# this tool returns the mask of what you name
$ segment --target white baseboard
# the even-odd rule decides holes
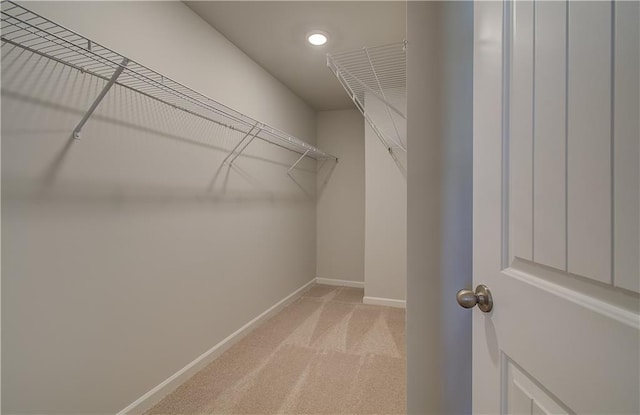
[[[390,299],[386,298],[372,297],[365,296],[363,299],[363,303],[365,304],[385,306],[391,307],[402,308],[406,308],[406,301],[404,300]]]
[[[313,279],[271,307],[201,355],[125,408],[118,413],[118,415],[141,414],[150,409],[163,398],[207,365],[241,339],[249,332],[263,321],[269,318],[280,311],[290,303],[302,295],[305,290],[317,280]]]
[[[364,282],[358,281],[342,280],[338,279],[324,278],[317,277],[314,281],[318,284],[327,285],[340,286],[358,288],[364,288]]]

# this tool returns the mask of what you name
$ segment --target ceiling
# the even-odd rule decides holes
[[[326,66],[326,54],[394,43],[405,39],[406,27],[406,1],[190,1],[185,3],[196,13],[317,111],[353,108],[353,104],[333,74]],[[330,34],[328,43],[320,47],[314,47],[307,43],[305,34],[314,29],[322,30]]]

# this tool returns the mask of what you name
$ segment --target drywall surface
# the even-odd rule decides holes
[[[110,92],[84,128],[81,141],[70,139],[72,130],[106,82],[4,44],[2,51],[2,407],[3,413],[116,413],[255,317],[316,276],[315,161],[304,159],[289,177],[286,171],[299,156],[256,139],[231,168],[220,163],[241,136],[117,86]],[[30,2],[25,5],[136,60],[260,120],[314,142],[316,130],[314,112],[180,2]]]
[[[469,2],[408,2],[408,248],[407,309],[408,413],[433,414],[471,414],[471,313],[476,311],[462,309],[456,304],[455,295],[460,288],[471,288],[472,275],[472,115],[473,43],[473,4]]]
[[[402,301],[406,300],[407,222],[407,214],[406,153],[399,149],[394,149],[392,155],[382,143],[371,127],[365,122],[366,207],[365,230],[365,297]],[[378,100],[365,98],[367,111],[376,114],[386,114]],[[384,131],[393,129],[390,118],[380,117],[375,120],[377,128]],[[405,103],[394,103],[404,109]]]
[[[321,278],[355,281],[364,281],[364,237],[365,193],[364,129],[362,115],[356,109],[350,110],[317,112],[317,142],[319,147],[339,158],[339,162],[327,161],[318,163],[317,188],[317,276]]]

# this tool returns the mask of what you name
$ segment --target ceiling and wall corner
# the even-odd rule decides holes
[[[406,35],[406,0],[389,1],[186,1],[186,5],[235,45],[317,111],[348,109],[354,109],[353,104],[335,77],[326,66],[326,54],[388,44],[404,40]],[[308,44],[305,35],[312,30],[321,30],[329,33],[329,40],[326,45],[318,47]]]

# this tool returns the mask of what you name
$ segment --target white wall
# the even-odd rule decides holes
[[[317,188],[317,277],[324,278],[364,282],[364,239],[365,191],[364,180],[365,170],[363,118],[359,112],[355,110],[327,111],[317,112],[317,142],[319,147],[340,159],[338,163],[330,161],[318,163]]]
[[[117,87],[113,89],[85,127],[81,141],[70,140],[71,131],[104,83],[27,53],[11,52],[2,48],[2,410],[6,413],[112,413],[117,412],[288,294],[314,278],[316,269],[315,162],[304,160],[294,172],[295,182],[285,172],[298,155],[256,140],[232,169],[220,169],[221,161],[239,137],[222,135],[220,128]],[[85,2],[81,3],[27,3],[29,7],[237,109],[309,141],[315,141],[315,112],[179,2]]]
[[[471,312],[456,305],[455,294],[461,288],[471,288],[472,275],[472,119],[473,45],[473,4],[469,2],[408,2],[408,250],[407,305],[408,413],[433,414],[463,414],[471,412]]]
[[[365,232],[365,302],[376,302],[376,299],[395,300],[396,305],[401,305],[406,298],[407,224],[407,201],[406,154],[397,148],[391,155],[369,125],[365,122],[366,207]],[[381,102],[371,98],[365,104],[368,112],[386,115],[386,111],[380,111]],[[391,119],[386,117],[377,117],[374,121],[377,127],[383,131],[392,130]]]

